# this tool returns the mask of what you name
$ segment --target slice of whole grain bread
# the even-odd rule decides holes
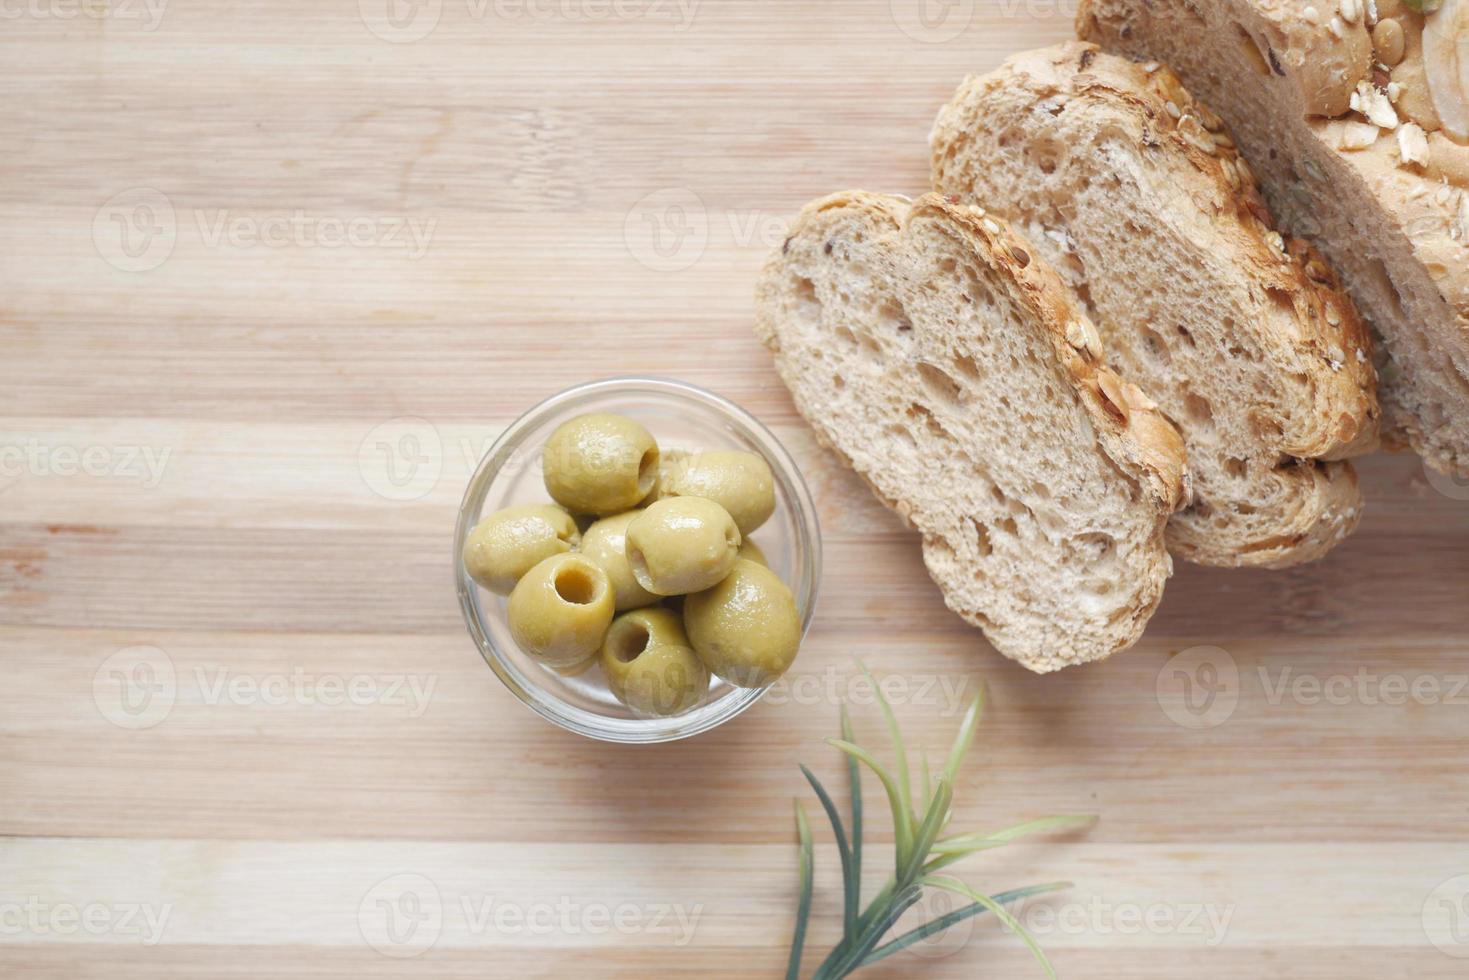
[[[1186,439],[1195,500],[1170,523],[1168,544],[1177,556],[1209,565],[1283,567],[1321,557],[1355,528],[1362,507],[1355,472],[1344,460],[1377,445],[1377,410],[1369,341],[1352,305],[1318,255],[1276,234],[1217,117],[1190,98],[1166,68],[1140,66],[1078,41],[1013,56],[993,73],[967,79],[938,117],[932,135],[934,189],[996,209],[1012,220],[1059,271],[1098,325],[1113,365],[1155,398]]]
[[[1448,0],[1427,16],[1398,0],[1084,0],[1077,13],[1078,33],[1122,55],[1169,62],[1189,88],[1227,121],[1283,228],[1310,241],[1332,261],[1376,333],[1385,441],[1412,447],[1438,471],[1469,476],[1469,111],[1469,0]]]
[[[821,199],[805,207],[784,244],[767,262],[757,288],[756,328],[800,410],[821,439],[868,481],[880,499],[922,533],[925,563],[951,609],[982,629],[998,651],[1039,673],[1103,658],[1134,643],[1157,606],[1171,568],[1163,528],[1186,494],[1181,438],[1143,393],[1107,368],[1097,332],[1033,248],[1001,221],[933,194],[917,201],[852,191]]]

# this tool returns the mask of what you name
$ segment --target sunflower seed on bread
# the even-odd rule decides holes
[[[1168,61],[1190,88],[1224,117],[1259,176],[1261,186],[1283,228],[1310,241],[1334,264],[1374,332],[1385,442],[1415,449],[1432,467],[1445,472],[1469,477],[1469,239],[1457,234],[1457,203],[1469,195],[1469,40],[1469,0],[1446,0],[1440,5],[1391,5],[1372,32],[1360,24],[1339,39],[1302,21],[1293,4],[1256,0],[1082,0],[1077,15],[1078,34],[1128,58]],[[1364,84],[1386,92],[1397,116],[1415,127],[1398,140],[1386,131],[1369,141],[1360,127],[1376,127],[1351,105]],[[1281,69],[1260,72],[1262,53]],[[1378,103],[1379,122],[1389,121]]]

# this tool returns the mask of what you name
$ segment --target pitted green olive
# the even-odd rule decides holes
[[[678,614],[663,608],[646,608],[624,613],[614,620],[602,647],[600,662],[613,695],[637,713],[665,717],[683,713],[697,706],[709,689],[709,672],[690,646]]]
[[[774,480],[766,459],[755,453],[740,451],[709,451],[689,455],[670,466],[667,475],[658,482],[659,499],[676,496],[702,497],[715,501],[728,511],[743,535],[748,535],[768,520],[775,508]]]
[[[713,501],[696,497],[672,497],[655,502],[631,521],[626,530],[626,555],[638,584],[647,591],[662,596],[685,594],[708,588],[724,578],[736,560],[741,541],[740,531],[726,510]]]
[[[770,569],[747,560],[739,560],[726,578],[708,590],[685,597],[683,614],[686,632],[698,656],[715,675],[736,686],[755,688],[771,684],[787,670],[797,654],[802,632],[800,617],[792,593]]]
[[[642,588],[635,577],[626,554],[626,531],[629,524],[640,515],[642,511],[630,511],[622,514],[601,519],[588,528],[582,536],[580,549],[581,553],[599,565],[607,575],[614,591],[615,605],[618,612],[649,605],[656,603],[660,597]]]
[[[655,441],[646,428],[631,419],[609,413],[594,413],[573,418],[557,428],[548,440],[543,451],[543,474],[545,487],[555,501],[574,513],[615,514],[635,507],[652,490],[658,475],[659,451]]]
[[[568,553],[547,558],[528,571],[510,594],[507,610],[510,631],[517,644],[528,654],[550,667],[561,670],[576,667],[597,654],[614,613],[613,589],[606,575],[597,564],[580,554]]]
[[[487,590],[507,596],[523,575],[546,557],[574,550],[582,538],[572,517],[562,508],[548,504],[515,506],[498,511],[483,520],[473,530],[464,545],[463,560],[469,575]]]

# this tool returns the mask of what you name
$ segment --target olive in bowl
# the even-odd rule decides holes
[[[776,506],[773,475],[768,463],[758,454],[742,451],[706,451],[686,455],[672,462],[658,482],[657,491],[660,498],[679,496],[699,497],[712,500],[727,509],[743,536],[752,533],[769,519]]]
[[[600,412],[577,416],[562,424],[550,436],[543,451],[543,476],[545,488],[555,501],[574,513],[604,515],[615,514],[635,507],[653,490],[659,474],[659,449],[651,433],[639,423],[622,415]]]
[[[725,509],[713,501],[696,497],[672,497],[654,502],[629,523],[626,532],[626,555],[638,584],[650,593],[661,596],[683,595],[709,588],[723,579],[734,565],[742,539],[734,520]]]
[[[572,516],[560,507],[548,504],[512,506],[496,512],[475,526],[463,548],[463,559],[466,570],[477,583],[496,594],[508,595],[527,571],[546,558],[575,550],[581,542],[582,536]]]
[[[709,672],[690,645],[679,614],[668,609],[655,607],[630,611],[617,617],[608,632],[601,653],[600,662],[611,692],[620,701],[639,714],[663,717],[678,715],[693,709],[703,700],[709,689]]]
[[[605,573],[597,564],[581,554],[567,553],[546,558],[524,575],[510,594],[507,607],[508,624],[513,638],[525,652],[548,667],[563,671],[580,666],[597,654],[614,615],[613,589]]]
[[[738,560],[727,576],[712,588],[687,596],[683,604],[684,626],[692,646],[705,665],[718,677],[738,687],[757,688],[774,683],[789,667],[796,657],[802,635],[802,620],[790,589],[769,569],[751,560]]]
[[[469,634],[488,665],[513,696],[549,722],[580,735],[624,744],[663,742],[697,735],[729,721],[762,697],[762,688],[739,688],[713,676],[697,704],[677,714],[659,715],[631,707],[614,694],[600,655],[558,668],[523,647],[510,628],[508,599],[476,581],[464,556],[466,543],[476,527],[503,507],[554,504],[547,491],[545,450],[555,430],[586,415],[617,414],[645,428],[658,445],[658,477],[671,476],[672,466],[691,453],[747,450],[768,461],[775,480],[776,510],[755,534],[773,572],[792,587],[804,622],[812,617],[821,565],[820,533],[814,507],[795,461],[769,430],[742,408],[712,393],[681,382],[654,378],[627,378],[590,382],[556,394],[511,422],[483,455],[466,489],[452,543],[456,589]],[[598,544],[603,532],[587,536],[595,525],[661,499],[656,479],[649,493],[630,506],[599,514],[566,505],[583,537],[573,552],[602,566],[618,606],[617,579]],[[678,599],[665,598],[635,610],[671,609]],[[558,470],[554,447],[549,468]],[[613,622],[634,609],[614,612]],[[742,534],[742,555],[751,553]]]

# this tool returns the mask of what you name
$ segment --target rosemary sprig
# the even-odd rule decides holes
[[[896,759],[891,771],[856,741],[846,706],[841,709],[841,738],[826,740],[846,756],[850,786],[851,830],[850,837],[835,802],[818,778],[805,765],[800,767],[832,825],[843,874],[843,937],[811,975],[809,980],[839,980],[969,918],[988,912],[1022,939],[1048,977],[1055,977],[1054,969],[1036,941],[1006,907],[1025,898],[1071,887],[1069,882],[1048,883],[987,895],[940,871],[974,853],[1000,847],[1029,834],[1066,830],[1093,824],[1095,816],[1057,816],[1030,821],[987,834],[963,834],[940,838],[951,818],[954,785],[983,713],[983,694],[968,705],[942,771],[935,779],[923,754],[919,756],[922,781],[916,810],[907,751],[891,705],[865,667],[861,667],[876,693]],[[865,909],[860,907],[863,827],[861,767],[869,769],[882,784],[892,812],[896,853],[893,873]],[[814,850],[804,810],[797,804],[796,816],[800,847],[801,895],[786,980],[798,980],[811,906]],[[971,903],[883,943],[883,938],[910,907],[919,901],[925,888],[942,889],[969,899]]]

